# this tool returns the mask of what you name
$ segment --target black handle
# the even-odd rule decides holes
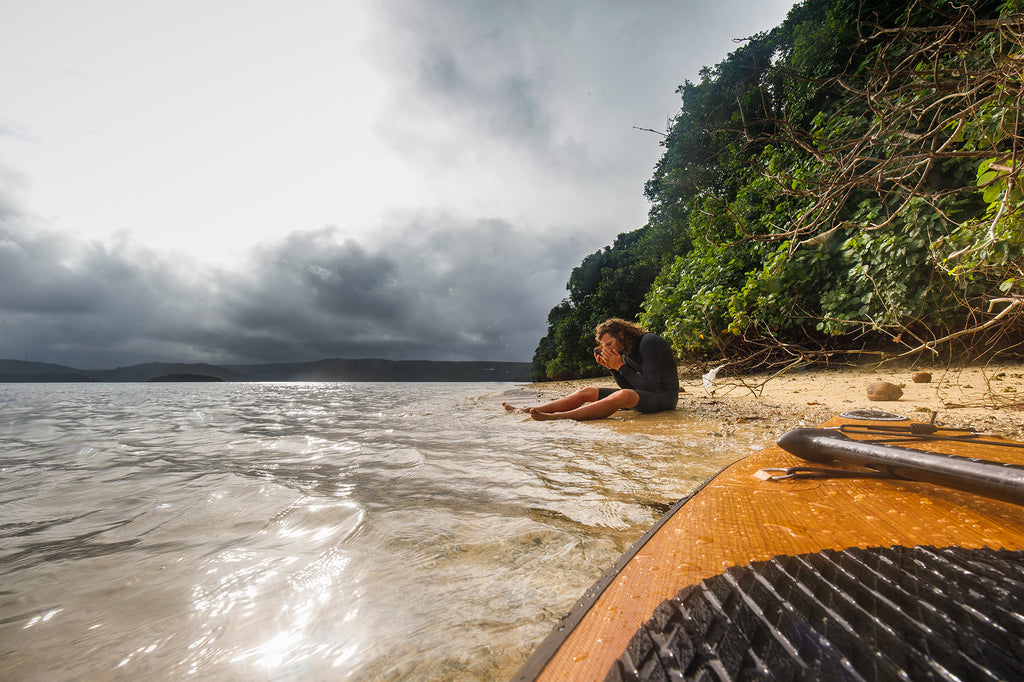
[[[891,445],[884,445],[856,441],[833,429],[796,429],[783,434],[776,443],[789,453],[813,462],[825,462],[832,460],[863,466],[897,475],[904,478],[944,486],[1017,504],[1024,505],[1024,466],[1006,463],[918,450]]]

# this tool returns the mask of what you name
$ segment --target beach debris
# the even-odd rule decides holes
[[[724,364],[712,369],[702,376],[703,384],[704,388],[711,388],[713,387],[719,371],[727,365]]]
[[[895,384],[881,381],[871,383],[867,387],[867,396],[870,401],[891,401],[898,400],[903,394],[902,389]]]
[[[912,374],[911,379],[914,383],[930,383],[932,379],[932,376],[929,372],[919,371]]]

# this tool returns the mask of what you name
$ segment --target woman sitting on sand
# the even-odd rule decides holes
[[[635,409],[644,413],[672,410],[678,405],[679,382],[673,353],[669,345],[658,335],[647,332],[636,324],[617,318],[610,318],[596,327],[595,337],[599,345],[595,350],[595,361],[610,370],[619,389],[591,387],[582,388],[570,395],[538,407],[518,408],[503,402],[506,410],[528,413],[536,420],[564,419],[587,420],[605,418],[620,409]]]

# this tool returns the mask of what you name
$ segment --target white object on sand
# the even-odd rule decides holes
[[[705,388],[713,388],[715,380],[719,371],[727,365],[723,364],[712,369],[707,373],[702,376],[703,384]]]

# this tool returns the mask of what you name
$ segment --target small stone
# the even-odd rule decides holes
[[[914,383],[930,383],[932,378],[931,374],[927,372],[920,371],[912,374],[911,378]]]
[[[891,401],[898,400],[903,394],[902,389],[897,385],[887,382],[880,381],[871,383],[867,387],[867,396],[870,401]]]

